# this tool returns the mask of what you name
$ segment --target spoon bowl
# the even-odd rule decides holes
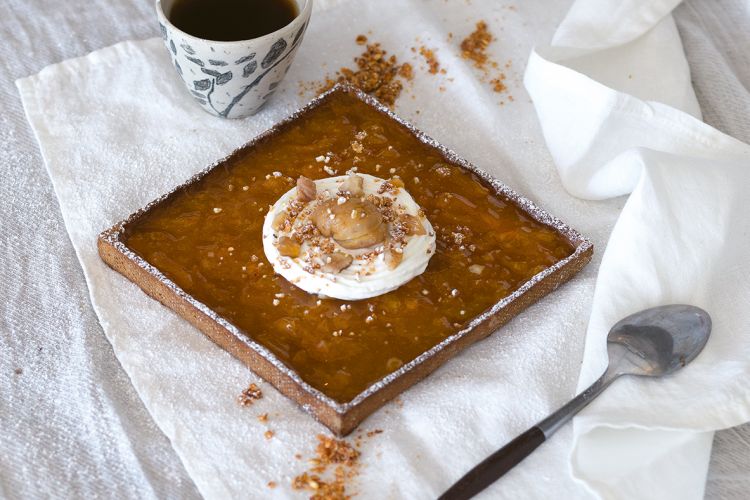
[[[599,379],[561,408],[488,457],[466,474],[441,496],[439,500],[462,500],[470,498],[484,489],[520,462],[620,376],[658,377],[670,374],[685,366],[699,354],[708,341],[712,325],[711,319],[707,312],[695,306],[677,304],[656,307],[638,312],[622,319],[612,327],[607,337],[608,367]]]
[[[707,312],[695,306],[676,304],[657,307],[638,312],[621,320],[612,327],[607,337],[607,348],[609,360],[609,371],[613,376],[630,375],[653,377],[669,374],[683,367],[699,354],[708,340],[712,326],[711,319]]]

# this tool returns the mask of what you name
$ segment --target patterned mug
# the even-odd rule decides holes
[[[198,38],[182,31],[173,25],[168,18],[175,0],[156,0],[156,9],[162,36],[174,65],[191,94],[207,112],[222,118],[244,118],[257,112],[270,98],[289,69],[295,54],[301,42],[310,18],[313,0],[296,0],[299,13],[293,21],[276,31],[257,38],[239,41],[214,41]]]

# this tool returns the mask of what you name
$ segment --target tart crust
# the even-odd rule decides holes
[[[107,264],[143,289],[147,294],[173,310],[200,330],[218,345],[242,361],[254,371],[339,436],[348,434],[366,417],[427,375],[464,348],[489,335],[529,306],[568,280],[583,268],[591,259],[593,247],[590,241],[528,200],[400,119],[373,98],[350,86],[337,85],[271,129],[261,134],[223,159],[200,172],[186,182],[100,234],[98,244],[99,255]],[[335,401],[310,385],[266,348],[185,291],[133,251],[124,242],[127,228],[154,207],[163,203],[198,181],[215,168],[222,168],[241,157],[257,143],[268,139],[338,93],[348,93],[406,127],[419,141],[438,150],[448,164],[470,171],[479,177],[499,195],[513,203],[532,219],[550,228],[570,243],[574,249],[572,254],[535,275],[516,290],[470,321],[465,327],[367,388],[350,401],[343,403]]]

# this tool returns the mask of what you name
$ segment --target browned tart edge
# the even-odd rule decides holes
[[[355,429],[366,417],[411,386],[418,382],[464,348],[488,336],[526,308],[570,279],[590,261],[594,250],[591,242],[532,203],[399,118],[371,97],[348,85],[337,85],[273,128],[263,133],[218,162],[197,174],[185,183],[100,234],[97,242],[99,253],[104,262],[137,285],[147,294],[179,314],[218,345],[247,365],[253,371],[299,405],[337,435],[343,436]],[[263,347],[185,292],[155,268],[129,250],[121,239],[125,228],[155,205],[165,201],[188,185],[196,182],[214,168],[232,162],[259,141],[268,139],[301,116],[326,100],[335,92],[350,93],[394,119],[411,131],[419,140],[440,150],[448,163],[474,172],[494,188],[501,197],[509,199],[535,220],[553,229],[567,239],[575,248],[573,254],[535,276],[510,295],[470,322],[468,326],[374,384],[348,403],[337,403],[307,384]]]

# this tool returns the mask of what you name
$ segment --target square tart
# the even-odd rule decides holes
[[[590,260],[594,248],[590,241],[531,202],[405,122],[368,95],[352,87],[340,85],[323,94],[285,120],[101,234],[98,239],[99,255],[108,265],[141,287],[143,291],[176,312],[338,435],[348,435],[363,419],[471,344],[487,336],[524,309],[571,278]],[[315,179],[342,174],[356,165],[357,171],[386,179],[397,175],[435,228],[438,246],[425,272],[390,293],[364,300],[346,301],[310,295],[275,274],[263,251],[261,230],[268,207],[293,186],[300,175]]]

